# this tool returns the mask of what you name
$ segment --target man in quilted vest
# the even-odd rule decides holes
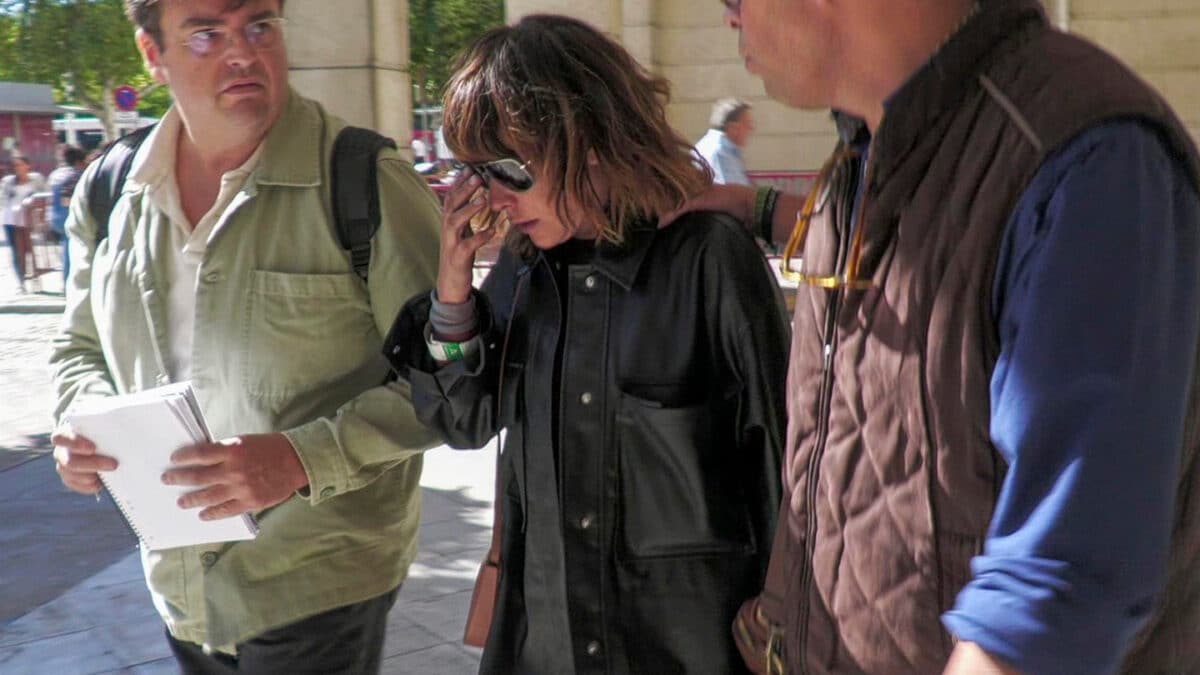
[[[789,376],[789,426],[784,474],[787,542],[774,552],[785,566],[782,659],[793,673],[1200,673],[1200,497],[1198,493],[1196,354],[1200,338],[1200,163],[1188,134],[1158,94],[1103,50],[1052,28],[1037,0],[726,0],[725,22],[739,32],[741,56],[771,96],[795,108],[836,109],[841,140],[787,247],[789,275],[799,282]],[[699,201],[756,217],[755,231],[782,231],[797,215],[797,199],[779,198],[773,216],[748,188],[725,186]]]

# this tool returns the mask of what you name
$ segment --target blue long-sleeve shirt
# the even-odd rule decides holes
[[[994,285],[994,310],[1002,351],[991,380],[991,439],[1009,466],[982,555],[973,560],[973,577],[943,620],[949,631],[961,640],[973,642],[1027,675],[1112,672],[1163,591],[1186,403],[1200,326],[1200,196],[1153,129],[1132,120],[1101,125],[1076,138],[1041,166],[1006,227]]]
[[[703,137],[695,144],[695,152],[712,168],[715,184],[726,184],[752,185],[746,173],[741,149],[722,131],[715,129],[709,129]]]

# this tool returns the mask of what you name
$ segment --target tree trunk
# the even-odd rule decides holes
[[[111,79],[105,81],[100,98],[101,107],[97,112],[100,121],[105,131],[106,140],[110,142],[116,140],[118,136],[113,116],[114,110],[113,92],[115,88]]]

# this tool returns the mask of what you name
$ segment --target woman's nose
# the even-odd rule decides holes
[[[488,191],[489,208],[494,211],[502,211],[514,205],[516,201],[516,197],[514,193],[506,188],[497,181],[492,181]]]

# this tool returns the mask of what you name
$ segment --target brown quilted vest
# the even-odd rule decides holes
[[[1200,176],[1200,162],[1185,131],[1158,95],[1109,55],[1090,44],[1049,27],[1037,0],[984,1],[983,7],[896,96],[873,140],[864,185],[862,273],[874,281],[870,291],[833,292],[802,286],[797,298],[788,388],[790,417],[784,497],[790,505],[785,650],[789,672],[888,675],[940,673],[954,645],[939,621],[970,577],[969,560],[980,552],[1005,469],[989,440],[989,383],[999,347],[989,301],[1001,235],[1020,196],[1045,158],[1082,131],[1113,118],[1138,118],[1155,126],[1194,179]],[[1200,668],[1200,499],[1190,499],[1197,482],[1197,404],[1190,406],[1168,590],[1157,615],[1130,650],[1127,673],[1192,673]],[[805,252],[807,271],[827,274],[846,256],[852,188],[822,196]]]

